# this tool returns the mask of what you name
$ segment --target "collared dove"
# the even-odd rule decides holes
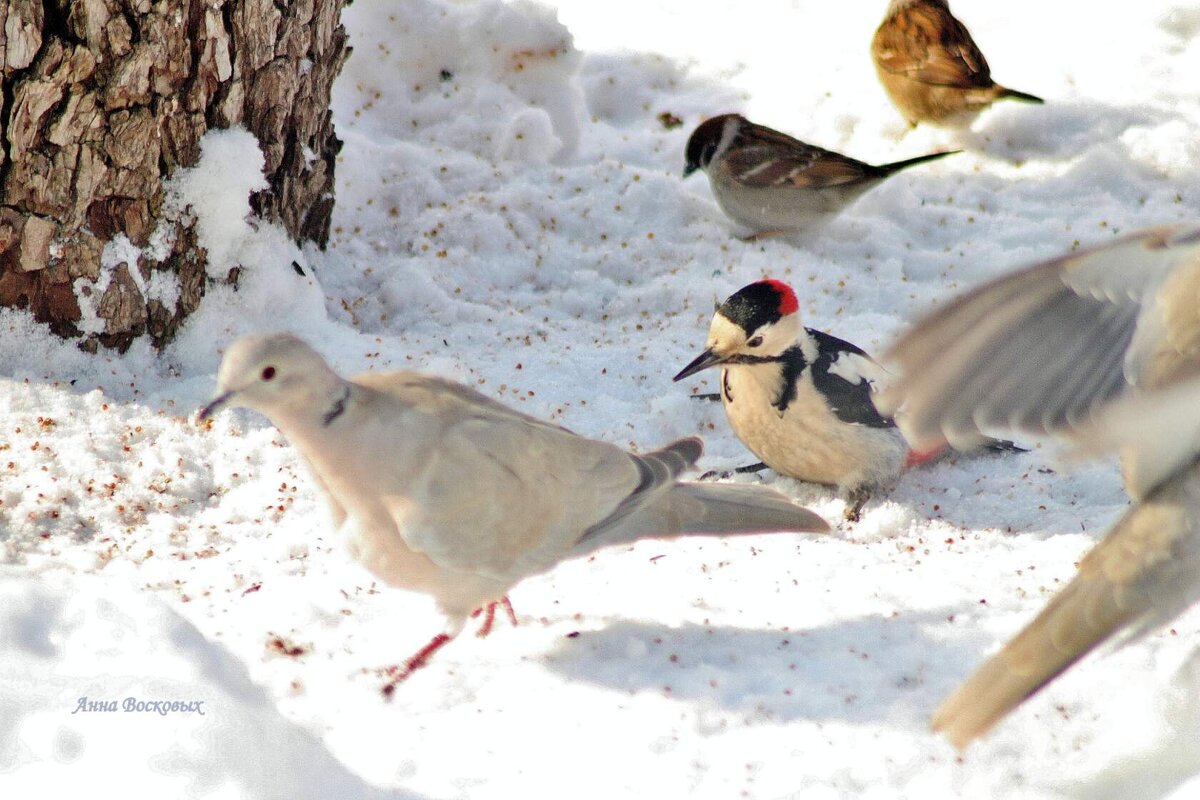
[[[497,603],[506,603],[506,593],[521,580],[608,545],[688,534],[827,531],[826,521],[766,487],[678,482],[702,453],[702,441],[691,437],[641,456],[522,414],[455,382],[410,372],[369,373],[342,380],[311,347],[290,334],[243,337],[228,349],[218,373],[218,395],[198,414],[203,420],[225,404],[250,408],[265,414],[304,455],[355,558],[387,584],[431,595],[448,620],[448,629],[394,672],[385,694],[461,630],[474,608],[487,607],[487,629]]]
[[[1019,271],[977,288],[920,321],[884,357],[900,367],[902,378],[879,396],[880,410],[904,412],[897,420],[913,441],[973,441],[983,430],[1004,429],[1056,435],[1082,454],[1119,453],[1132,506],[1080,564],[1077,575],[1022,632],[943,702],[932,723],[961,749],[1098,645],[1119,634],[1124,642],[1157,628],[1200,599],[1200,319],[1200,225],[1150,228],[1108,245],[1073,254]]]

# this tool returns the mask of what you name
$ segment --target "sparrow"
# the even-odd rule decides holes
[[[727,216],[756,235],[787,234],[805,230],[826,222],[868,190],[901,169],[954,154],[961,151],[939,152],[888,164],[876,166],[808,144],[730,113],[706,120],[691,134],[686,149],[685,178],[697,170],[706,171],[716,201]]]
[[[774,532],[819,532],[829,530],[825,520],[765,487],[678,481],[701,455],[702,441],[687,438],[640,456],[523,414],[457,383],[412,372],[368,373],[344,380],[309,345],[287,333],[240,338],[228,350],[219,369],[217,396],[198,413],[201,421],[227,406],[247,407],[266,415],[303,455],[352,556],[388,585],[432,595],[449,627],[405,663],[389,669],[385,695],[461,631],[474,608],[487,610],[486,630],[498,604],[509,610],[506,593],[521,580],[603,547],[647,538]]]
[[[935,458],[945,450],[945,442],[932,442],[922,451],[913,450],[892,417],[881,414],[873,401],[873,385],[890,377],[864,350],[840,338],[802,325],[797,296],[789,284],[769,278],[746,285],[717,306],[711,323],[705,350],[673,378],[677,382],[712,367],[721,367],[720,396],[733,432],[763,463],[740,469],[746,471],[765,465],[780,474],[804,481],[836,487],[846,499],[845,519],[855,522],[874,491],[892,484],[905,469]],[[988,440],[993,449],[1018,449],[1012,443]]]
[[[1080,563],[1076,575],[1029,624],[946,699],[933,717],[933,725],[961,749],[1103,642],[1126,642],[1157,629],[1200,599],[1200,293],[1200,225],[1150,228],[1112,243],[1025,268],[982,285],[918,321],[886,354],[885,363],[895,364],[902,376],[878,396],[881,410],[904,408],[901,425],[911,441],[971,441],[985,430],[1012,430],[1057,437],[1073,452],[1084,455],[1119,454],[1131,507]]]
[[[880,81],[893,103],[914,128],[920,122],[961,127],[969,125],[979,113],[997,100],[1007,98],[1040,104],[1044,102],[1042,98],[1007,88],[993,82],[987,62],[965,26],[951,14],[946,0],[891,0],[882,23],[876,31],[872,43],[872,56]]]

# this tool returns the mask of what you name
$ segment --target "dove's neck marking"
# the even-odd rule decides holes
[[[351,389],[348,384],[344,384],[342,394],[322,417],[323,426],[327,427],[345,412],[347,403],[350,397]]]

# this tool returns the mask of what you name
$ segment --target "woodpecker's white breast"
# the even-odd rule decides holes
[[[908,448],[897,428],[878,428],[844,422],[837,417],[814,386],[810,369],[805,369],[797,379],[795,396],[782,412],[775,404],[782,393],[783,371],[779,363],[731,365],[722,371],[722,397],[730,424],[741,441],[769,467],[779,473],[802,480],[836,486],[842,490],[885,485],[895,480],[903,468]]]

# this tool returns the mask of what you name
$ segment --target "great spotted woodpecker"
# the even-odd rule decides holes
[[[944,450],[944,442],[917,453],[911,448],[892,417],[880,413],[873,400],[872,384],[887,378],[887,372],[860,348],[835,336],[802,325],[796,295],[790,286],[780,280],[763,280],[745,286],[716,307],[705,350],[673,378],[677,382],[711,367],[721,367],[720,394],[730,423],[739,439],[772,471],[797,479],[836,487],[847,498],[846,519],[855,521],[874,490],[890,485],[906,467],[929,460]],[[1011,443],[990,441],[990,446],[1012,450]]]

